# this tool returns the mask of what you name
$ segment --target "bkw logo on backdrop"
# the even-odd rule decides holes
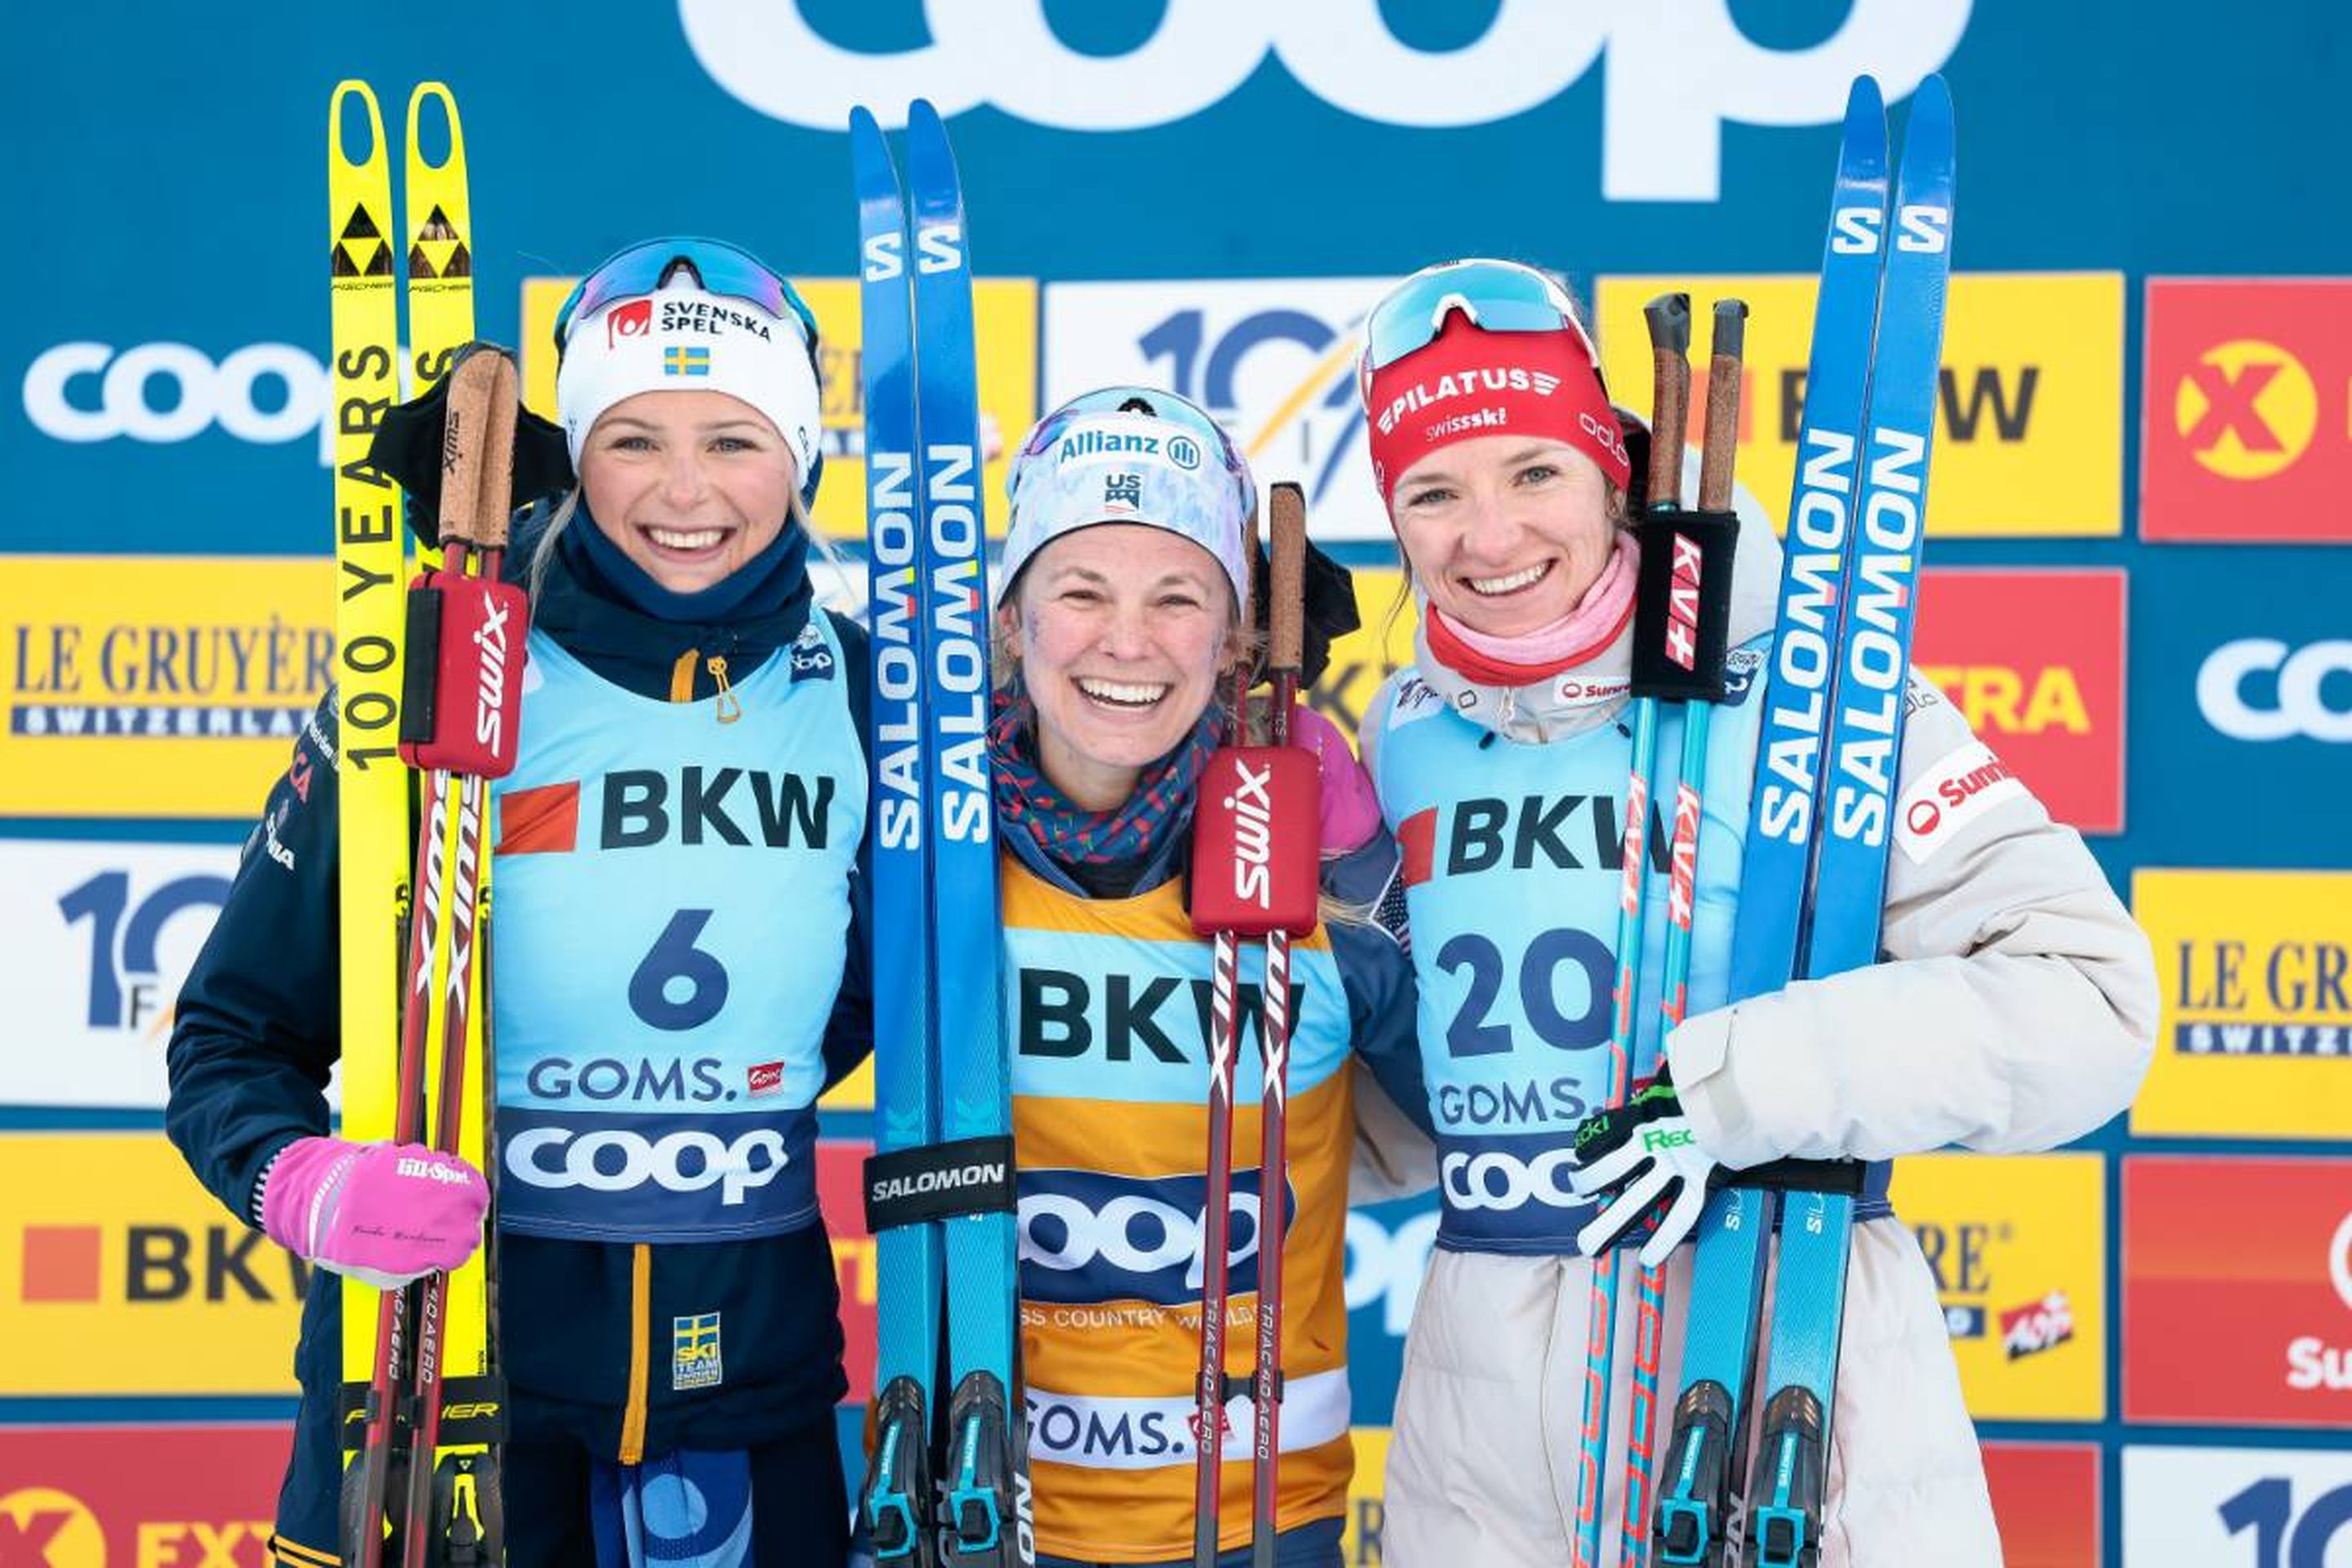
[[[1254,76],[1270,53],[1299,86],[1328,104],[1369,121],[1418,127],[1473,127],[1517,115],[1556,98],[1597,68],[1604,72],[1601,195],[1612,200],[1714,201],[1719,195],[1722,127],[1832,125],[1841,119],[1851,78],[1867,69],[1897,99],[1949,59],[1967,27],[1974,0],[1855,0],[1838,30],[1808,49],[1760,47],[1739,30],[1727,7],[1664,7],[1626,0],[1605,5],[1565,5],[1555,0],[1503,0],[1478,37],[1449,50],[1407,45],[1363,0],[1295,0],[1274,7],[1246,0],[1170,0],[1147,38],[1118,54],[1084,53],[1061,40],[1036,0],[948,0],[919,5],[925,45],[895,50],[854,48],[819,34],[797,0],[679,0],[682,29],[703,68],[727,92],[769,116],[811,129],[837,132],[856,105],[896,106],[925,95],[950,116],[985,105],[1043,126],[1089,132],[1131,131],[1181,121],[1216,106]]]

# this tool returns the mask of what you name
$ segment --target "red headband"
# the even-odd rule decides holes
[[[1586,455],[1621,489],[1630,486],[1631,468],[1622,433],[1598,372],[1573,331],[1486,331],[1458,316],[1433,342],[1371,374],[1367,412],[1368,436],[1376,482],[1385,502],[1407,470],[1426,455],[1460,440],[1494,434],[1521,434],[1566,443]]]

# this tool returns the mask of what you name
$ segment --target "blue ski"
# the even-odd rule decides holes
[[[854,176],[859,211],[863,396],[869,542],[869,615],[872,669],[870,731],[874,1045],[877,1156],[919,1152],[939,1142],[940,1125],[930,999],[932,964],[924,752],[926,656],[919,575],[921,520],[915,479],[917,432],[913,299],[906,271],[907,218],[895,167],[878,123],[862,108],[851,121]],[[877,1230],[877,1346],[876,1445],[861,1506],[881,1563],[929,1563],[932,1498],[930,1433],[944,1300],[944,1248],[939,1224],[924,1219]]]
[[[1822,267],[1768,699],[1733,949],[1730,995],[1734,1000],[1778,990],[1794,977],[1831,973],[1874,959],[1892,785],[1896,770],[1948,253],[1951,152],[1950,100],[1939,78],[1924,83],[1916,102],[1896,213],[1900,263],[1887,266],[1887,142],[1884,107],[1874,81],[1860,78],[1850,97]],[[1663,1563],[1721,1564],[1729,1544],[1729,1488],[1746,1415],[1777,1185],[1791,1189],[1776,1305],[1765,1445],[1759,1450],[1747,1561],[1777,1568],[1814,1561],[1844,1273],[1858,1167],[1793,1167],[1765,1184],[1741,1184],[1716,1194],[1701,1224],[1678,1395],[1654,1529]],[[1806,951],[1807,920],[1817,909],[1824,918]],[[1826,792],[1830,832],[1819,833]],[[1867,610],[1847,616],[1859,592]]]
[[[946,1223],[950,1391],[943,1488],[942,1564],[1026,1564],[1034,1557],[1023,1413],[1013,1406],[1017,1335],[1016,1226],[1013,1205],[1008,1041],[1003,1022],[997,864],[986,740],[992,686],[971,280],[961,182],[943,123],[932,104],[918,99],[909,110],[908,142],[912,195],[926,605],[928,785],[932,796],[932,909],[942,1138],[994,1168],[973,1184],[1001,1187],[1008,1201],[951,1216]]]
[[[867,1210],[880,1266],[877,1431],[863,1502],[880,1563],[1000,1568],[1034,1559],[1024,1418],[1016,1402],[1017,1289],[1009,1072],[1002,1013],[996,861],[986,743],[991,683],[971,288],[960,183],[943,124],[930,104],[917,100],[908,117],[911,204],[905,203],[880,125],[862,108],[852,116],[853,159],[860,205],[874,676],[873,711],[877,1154],[867,1170]],[[943,1336],[950,1391],[942,1420],[935,1387]]]
[[[1828,831],[1821,840],[1804,975],[1815,980],[1875,963],[1904,723],[1909,653],[1915,620],[1948,279],[1954,193],[1954,140],[1951,101],[1942,79],[1929,76],[1915,97],[1895,189],[1872,372],[1864,458],[1851,515],[1848,572],[1824,777]],[[1757,1568],[1812,1568],[1818,1561],[1846,1270],[1856,1200],[1848,1192],[1791,1192],[1784,1216],[1759,1440],[1749,1490],[1748,1562]]]

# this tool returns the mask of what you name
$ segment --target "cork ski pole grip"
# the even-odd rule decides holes
[[[510,513],[517,387],[514,362],[501,350],[471,353],[451,374],[443,439],[440,530],[443,545],[462,544],[474,551],[498,551],[507,546]]]
[[[1708,374],[1697,508],[1703,510],[1724,511],[1731,509],[1738,440],[1744,349],[1744,328],[1748,308],[1742,300],[1718,300],[1714,310],[1713,341]]]
[[[1651,300],[1644,310],[1653,349],[1654,391],[1646,501],[1651,508],[1679,505],[1682,493],[1682,472],[1689,395],[1690,298],[1685,292],[1669,292]]]
[[[1307,527],[1303,487],[1286,480],[1271,486],[1270,645],[1268,665],[1270,671],[1297,673],[1303,664],[1303,605]]]

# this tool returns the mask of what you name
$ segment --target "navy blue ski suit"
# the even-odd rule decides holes
[[[835,1436],[835,1407],[846,1392],[834,1262],[822,1220],[780,1235],[727,1242],[627,1244],[507,1234],[499,1239],[500,1353],[509,1385],[510,1440],[505,1454],[510,1563],[587,1562],[590,1456],[626,1462],[683,1447],[751,1451],[759,1562],[840,1563],[847,1548],[847,1505]],[[181,994],[169,1054],[168,1132],[205,1185],[243,1220],[256,1222],[255,1183],[272,1154],[293,1139],[330,1131],[324,1090],[338,1055],[337,726],[331,692],[298,743],[295,765],[273,787],[217,924]],[[718,625],[659,620],[625,602],[586,550],[567,535],[549,551],[533,623],[625,700],[707,700],[716,693],[707,660],[724,658],[737,686],[792,644],[814,613],[802,547]],[[341,1372],[339,1279],[314,1271],[294,1366],[303,1394],[273,1543],[276,1562],[336,1563],[337,1413]],[[828,1084],[855,1068],[871,1046],[865,874],[853,875],[848,959],[823,1046]],[[730,1327],[724,1383],[680,1394],[643,1372],[667,1364],[673,1317],[719,1310]],[[868,674],[863,629],[835,616],[842,668],[832,686],[864,736]],[[509,561],[519,576],[541,531],[527,523]]]

